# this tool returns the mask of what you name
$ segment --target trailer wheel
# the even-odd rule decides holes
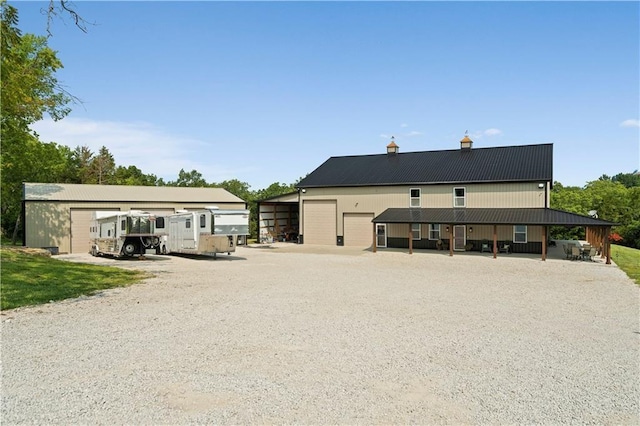
[[[131,256],[137,252],[137,246],[135,242],[126,242],[123,247],[122,249],[125,255],[130,256]]]

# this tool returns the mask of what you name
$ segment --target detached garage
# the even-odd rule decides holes
[[[23,245],[30,247],[45,247],[61,253],[87,253],[90,247],[89,230],[92,213],[96,211],[117,211],[142,210],[161,215],[171,214],[178,210],[196,210],[211,206],[216,206],[221,209],[246,209],[246,202],[221,188],[199,188],[68,184],[40,183],[24,183],[23,188],[23,208],[22,217],[24,225]]]

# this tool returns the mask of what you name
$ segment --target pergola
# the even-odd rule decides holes
[[[376,252],[376,224],[407,224],[409,239],[409,253],[413,252],[411,233],[411,225],[432,223],[448,225],[452,230],[454,225],[493,225],[493,258],[497,257],[498,250],[497,237],[497,226],[502,225],[515,225],[542,226],[542,261],[546,260],[547,254],[547,235],[549,226],[584,227],[586,231],[586,239],[592,246],[602,247],[601,256],[606,259],[606,264],[611,264],[610,245],[609,237],[612,227],[615,223],[573,213],[547,208],[389,208],[373,219],[373,251]],[[449,232],[449,254],[453,257],[453,232]]]

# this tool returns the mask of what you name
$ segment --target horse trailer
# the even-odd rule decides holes
[[[249,232],[249,210],[221,210],[214,208],[207,208],[203,210],[178,212],[163,218],[167,234],[162,236],[162,240],[158,252],[164,254],[179,253],[212,256],[216,259],[217,253],[225,253],[230,254],[235,251],[239,236],[247,236]],[[157,232],[163,230],[156,227]]]
[[[155,225],[156,217],[149,212],[131,210],[127,212],[97,211],[93,213],[90,230],[91,246],[90,253],[94,256],[108,255],[116,257],[130,257],[144,255],[148,249],[157,249],[165,233],[157,231]]]

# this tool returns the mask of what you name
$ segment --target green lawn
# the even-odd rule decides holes
[[[53,258],[29,254],[3,247],[0,251],[1,262],[0,309],[4,310],[22,306],[33,305],[91,294],[100,290],[131,285],[149,276],[145,272],[126,270],[108,266],[101,266],[66,262]]]
[[[611,247],[611,256],[613,260],[635,283],[640,285],[640,250],[612,244]]]

